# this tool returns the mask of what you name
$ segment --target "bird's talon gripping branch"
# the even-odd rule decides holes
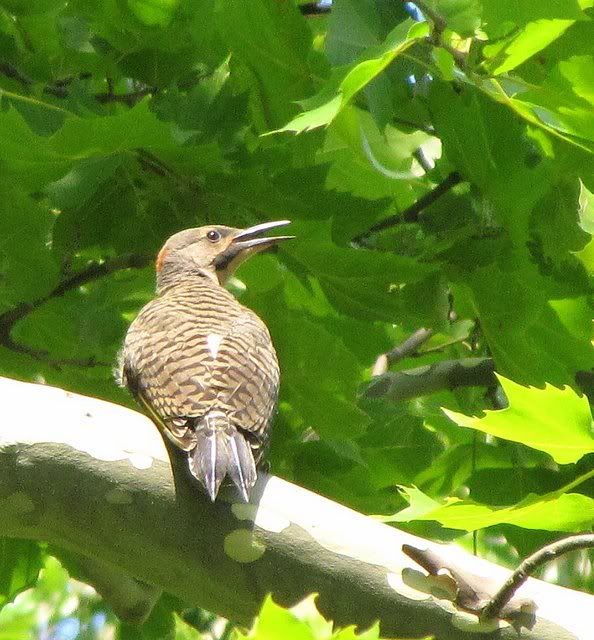
[[[268,444],[270,423],[276,404],[279,381],[278,363],[268,330],[255,313],[241,305],[223,286],[241,262],[253,254],[273,246],[293,236],[262,236],[269,230],[290,223],[284,220],[256,225],[245,230],[221,226],[209,226],[182,231],[169,238],[157,256],[157,297],[143,308],[128,330],[121,356],[121,379],[167,437],[187,455],[189,468],[214,502],[224,478],[229,476],[246,502],[257,477],[257,467]]]

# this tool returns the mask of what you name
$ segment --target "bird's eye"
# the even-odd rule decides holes
[[[216,230],[211,230],[207,232],[206,236],[208,240],[212,242],[216,242],[220,240],[221,238],[221,234]]]

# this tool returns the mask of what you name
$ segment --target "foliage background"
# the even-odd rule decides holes
[[[509,564],[563,532],[589,530],[594,522],[593,441],[587,397],[593,398],[592,312],[594,149],[593,9],[591,1],[433,0],[416,6],[394,0],[336,0],[330,12],[306,18],[292,0],[1,0],[0,5],[0,373],[130,404],[130,398],[113,384],[112,368],[128,322],[153,292],[152,258],[167,236],[185,227],[216,223],[245,226],[264,220],[290,218],[297,239],[273,256],[259,256],[241,268],[232,290],[268,322],[283,369],[280,407],[270,456],[273,472],[366,513],[375,514],[432,539],[458,539],[488,558]],[[9,603],[17,593],[41,580],[0,612],[0,637],[24,638],[41,628],[48,638],[100,637],[116,628],[120,637],[192,637],[192,627],[213,628],[207,615],[164,599],[143,632],[120,628],[105,604],[67,576],[43,545],[5,539],[0,549],[0,599]],[[492,357],[508,398],[496,384],[458,387],[449,383],[426,396],[417,388],[397,402],[377,380],[365,393],[375,360],[422,327],[433,330],[430,339],[392,367],[400,372],[438,362]],[[548,576],[569,586],[592,590],[591,563],[583,553],[555,565]],[[484,410],[503,410],[479,420],[467,418]],[[170,616],[182,610],[190,626]],[[68,637],[63,622],[79,625]],[[274,618],[286,634],[286,618]]]

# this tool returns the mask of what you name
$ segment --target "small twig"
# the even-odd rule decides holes
[[[540,549],[522,561],[497,593],[491,599],[482,611],[481,618],[485,620],[499,618],[502,611],[517,591],[538,568],[563,554],[576,550],[594,547],[594,534],[585,534],[573,536],[559,540]]]
[[[95,94],[95,99],[101,104],[117,102],[124,104],[130,107],[132,107],[145,97],[154,93],[156,90],[150,86],[133,92],[124,94],[116,94],[112,92],[107,92]]]
[[[94,94],[94,98],[101,104],[116,102],[122,103],[132,107],[143,98],[156,92],[155,87],[143,87],[133,92],[122,94],[114,94],[112,81],[108,77],[107,81],[108,87],[108,91]],[[59,98],[67,98],[70,94],[68,87],[76,80],[85,80],[92,77],[91,73],[85,72],[75,76],[71,76],[51,82],[43,87],[43,93],[49,95]],[[35,81],[24,74],[11,63],[0,62],[0,73],[19,82],[22,86],[28,88],[35,84]]]
[[[440,183],[430,191],[422,196],[412,205],[400,213],[390,216],[373,225],[366,231],[353,238],[352,243],[359,244],[363,240],[374,234],[404,222],[417,222],[421,212],[463,180],[461,175],[457,172],[452,172]]]
[[[447,27],[447,22],[445,18],[437,12],[427,3],[423,0],[415,0],[413,4],[415,4],[429,21],[432,25],[431,33],[427,39],[428,43],[434,46],[441,47],[450,53],[454,59],[457,66],[464,71],[466,70],[467,57],[465,53],[456,49],[447,43],[443,41],[442,36]]]
[[[323,4],[320,2],[310,2],[299,5],[299,9],[302,15],[306,17],[314,17],[323,15],[331,12],[331,4]]]
[[[420,9],[424,16],[430,20],[434,26],[434,30],[440,33],[444,31],[447,27],[447,23],[444,17],[437,12],[428,4],[423,0],[414,0],[413,4],[414,4]],[[401,0],[405,3],[408,0]]]
[[[492,578],[474,574],[460,567],[458,563],[432,549],[421,549],[408,544],[402,544],[402,551],[420,566],[426,570],[445,597],[451,600],[463,610],[481,616],[486,603],[491,601],[492,594],[496,592],[497,584]],[[536,622],[535,614],[537,606],[533,599],[513,597],[506,604],[499,617],[509,621],[519,634],[523,626],[531,630]]]
[[[420,328],[411,335],[405,340],[390,351],[383,354],[378,357],[374,365],[372,372],[373,377],[384,374],[392,364],[396,363],[402,359],[416,354],[421,346],[430,339],[433,334],[433,329]]]
[[[377,398],[382,397],[394,403],[444,390],[450,390],[461,387],[488,386],[497,384],[497,380],[494,374],[495,369],[493,360],[489,358],[466,358],[458,360],[446,360],[431,365],[395,372],[388,372],[373,379],[362,393],[366,398]]]
[[[167,176],[172,177],[172,171],[158,158],[142,148],[139,148],[134,151],[136,151],[138,162],[144,170],[149,171],[163,177]]]
[[[104,366],[108,367],[113,365],[109,363],[99,361],[93,356],[86,358],[52,358],[48,351],[33,348],[14,341],[11,336],[5,337],[0,342],[1,345],[13,351],[30,357],[38,361],[43,362],[57,368],[64,366],[73,366],[86,368],[97,366]]]
[[[415,354],[422,345],[430,339],[434,332],[430,329],[420,328],[399,345],[386,354],[390,363],[393,364],[407,356]]]
[[[15,66],[10,63],[4,62],[0,62],[0,72],[7,77],[15,80],[24,86],[28,87],[32,85],[33,81],[21,72]]]
[[[434,168],[435,164],[431,158],[427,157],[422,147],[418,147],[413,153],[413,156],[416,160],[425,173],[429,173]]]
[[[5,312],[0,315],[0,345],[19,353],[25,354],[39,360],[44,360],[56,366],[64,365],[87,366],[102,365],[91,358],[79,360],[75,359],[52,359],[48,351],[38,350],[16,342],[10,334],[17,323],[49,301],[62,296],[67,292],[116,271],[127,268],[141,268],[149,264],[149,257],[139,255],[128,255],[119,257],[99,263],[93,263],[80,272],[64,279],[48,294],[32,302],[23,303]]]

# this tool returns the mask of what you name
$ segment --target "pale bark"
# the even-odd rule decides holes
[[[86,556],[90,575],[94,566],[105,584],[127,574],[156,588],[140,588],[120,610],[139,620],[159,589],[238,622],[248,624],[269,591],[280,604],[293,604],[313,592],[319,593],[318,608],[339,625],[357,624],[365,628],[379,618],[384,637],[489,638],[474,615],[458,612],[450,602],[423,593],[423,571],[400,550],[404,543],[425,549],[433,543],[396,530],[274,476],[260,478],[250,505],[234,502],[231,495],[212,504],[176,462],[174,475],[162,439],[148,418],[126,408],[49,387],[0,378],[2,421],[0,428],[0,535],[45,540],[72,554]],[[519,593],[538,604],[537,621],[532,630],[522,629],[522,637],[542,640],[593,639],[594,597],[531,579]],[[509,572],[455,547],[435,546],[461,569],[503,581]],[[496,638],[517,638],[516,631],[503,621]],[[117,597],[118,587],[112,584],[112,597]]]

